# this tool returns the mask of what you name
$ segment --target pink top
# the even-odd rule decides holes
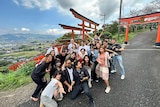
[[[101,61],[100,66],[103,66],[104,68],[105,64],[105,53],[103,53],[99,55],[100,61],[100,63]]]

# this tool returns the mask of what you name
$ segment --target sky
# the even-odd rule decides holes
[[[82,23],[79,19],[75,18],[69,10],[71,8],[72,8],[79,13],[84,16],[100,24],[99,28],[101,28],[104,23],[104,19],[103,15],[105,14],[105,23],[110,23],[113,21],[118,20],[119,14],[119,10],[120,0],[0,0],[0,34],[19,33],[43,34],[60,35],[62,35],[67,32],[70,32],[70,30],[65,30],[59,26],[59,24],[63,24],[73,26],[79,26],[76,24],[80,24]],[[124,17],[128,14],[130,10],[135,9],[140,9],[154,0],[123,0],[122,17]]]

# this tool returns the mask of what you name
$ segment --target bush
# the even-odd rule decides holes
[[[0,72],[4,73],[8,73],[9,71],[8,66],[2,66],[4,67],[0,67]]]
[[[4,60],[0,61],[0,67],[6,66],[10,64],[12,64],[12,62],[10,61],[9,61]]]
[[[102,36],[101,38],[104,39],[108,38],[112,38],[112,34],[110,33],[111,32],[105,31]]]
[[[0,90],[5,90],[13,88],[16,88],[22,86],[22,85],[30,83],[31,81],[30,75],[34,68],[35,64],[35,62],[29,62],[25,64],[24,64],[20,67],[14,72],[12,72],[10,71],[9,73],[5,74],[0,73]]]
[[[31,73],[35,66],[35,62],[29,62],[24,64],[16,70],[15,73],[26,75],[26,76],[31,74]]]

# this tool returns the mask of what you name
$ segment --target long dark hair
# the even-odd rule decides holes
[[[89,58],[88,65],[89,66],[91,66],[91,60],[89,56],[87,55],[85,55],[83,59],[83,66],[87,64],[87,61],[86,63],[85,59],[87,56]]]

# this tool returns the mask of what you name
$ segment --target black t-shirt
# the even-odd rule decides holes
[[[88,77],[89,79],[89,75],[87,70],[83,67],[83,69],[82,67],[79,71],[75,69],[74,70],[73,75],[74,73],[75,79],[75,85],[78,85],[82,83],[81,81],[83,77]],[[83,81],[86,82],[88,81]]]
[[[72,57],[68,58],[71,60],[72,66],[74,68],[75,68],[75,64],[76,60],[75,58],[70,58]]]
[[[110,47],[111,49],[117,53],[119,54],[117,55],[121,55],[121,51],[117,50],[118,49],[122,48],[120,44],[112,44]]]
[[[62,66],[66,58],[67,54],[64,56],[61,55],[63,54],[59,54],[59,57],[61,61]]]
[[[57,69],[54,67],[56,66],[52,67],[51,71],[50,72],[50,80]]]
[[[56,63],[56,59],[53,57],[52,56],[51,66],[54,67]]]
[[[49,63],[47,63],[44,61],[36,67],[33,71],[32,73],[32,77],[39,78],[43,78],[46,73],[46,69],[49,67]]]

